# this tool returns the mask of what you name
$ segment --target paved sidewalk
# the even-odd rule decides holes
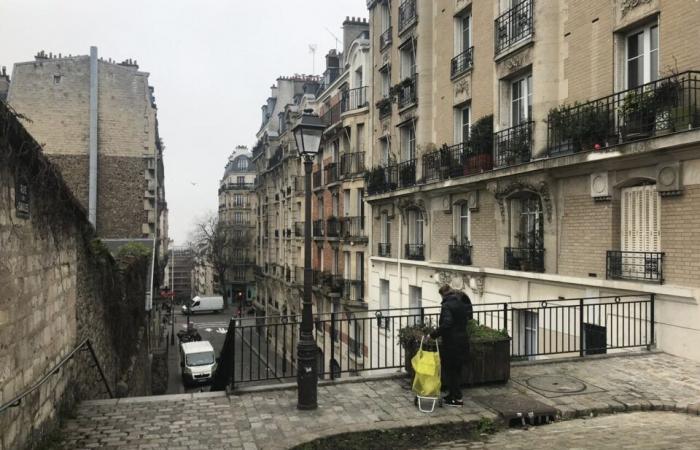
[[[582,417],[597,413],[646,410],[669,410],[697,415],[700,404],[700,364],[661,353],[590,359],[512,367],[512,381],[505,385],[465,389],[465,408],[441,408],[429,415],[418,412],[413,403],[413,395],[401,379],[373,380],[338,384],[319,387],[319,409],[310,413],[296,410],[296,389],[248,393],[228,397],[220,393],[208,393],[84,402],[79,406],[77,418],[68,422],[64,430],[64,448],[167,448],[171,449],[224,448],[269,449],[287,448],[317,438],[344,432],[478,420],[482,417],[497,418],[495,414],[473,398],[510,396],[520,393],[555,407],[564,418]],[[549,424],[541,430],[555,429]],[[576,427],[577,421],[566,426]]]

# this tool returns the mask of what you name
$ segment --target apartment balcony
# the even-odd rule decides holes
[[[453,58],[451,61],[451,78],[454,78],[470,70],[473,66],[473,47],[469,48]]]
[[[340,175],[344,178],[348,178],[362,174],[364,174],[365,170],[364,160],[365,156],[365,152],[354,152],[352,153],[346,153],[341,155],[340,166]]]
[[[416,0],[404,0],[399,7],[399,12],[398,25],[399,33],[401,33],[411,26],[417,22]]]
[[[278,165],[282,161],[283,157],[283,152],[282,148],[278,148],[273,154],[268,161],[268,170],[273,168]]]
[[[305,226],[305,222],[301,221],[301,222],[298,221],[294,223],[294,236],[297,237],[304,237]]]
[[[342,93],[341,100],[341,114],[346,112],[363,108],[368,106],[367,95],[367,87],[360,87],[347,90]]]
[[[328,109],[321,115],[321,119],[327,127],[331,127],[340,121],[341,111],[341,103],[343,103],[339,101],[328,107]]]
[[[252,190],[256,187],[254,183],[237,182],[233,183],[225,183],[220,186],[218,193],[220,194],[225,191],[244,190],[249,191],[247,190]]]
[[[390,257],[391,255],[391,244],[389,243],[378,243],[378,256],[383,257]]]
[[[392,101],[391,97],[384,97],[378,101],[375,105],[377,107],[378,111],[379,118],[382,119],[391,116],[392,110]]]
[[[380,51],[382,51],[387,48],[392,44],[392,37],[393,29],[394,28],[390,27],[382,33],[379,37],[379,41]]]
[[[397,165],[398,181],[398,188],[404,188],[414,186],[416,183],[416,158],[401,162]]]
[[[533,12],[533,0],[523,0],[495,19],[494,31],[495,35],[495,54],[497,55],[515,46],[533,35],[534,31]]]
[[[509,270],[516,270],[530,272],[544,272],[544,248],[524,248],[506,247],[504,250],[504,269]]]
[[[494,148],[495,158],[494,165],[497,167],[506,167],[529,162],[531,160],[532,146],[532,138],[534,122],[526,122],[498,132],[494,134]]]
[[[418,75],[414,73],[413,75],[405,79],[399,84],[394,87],[398,94],[398,104],[399,110],[417,104],[417,81]]]
[[[338,238],[340,235],[341,228],[339,219],[335,217],[329,217],[326,222],[326,237],[333,238]]]
[[[491,147],[482,147],[473,146],[468,143],[461,143],[449,147],[445,145],[441,149],[428,153],[423,156],[423,177],[426,182],[438,180],[442,180],[460,177],[485,172],[493,169],[493,151]]]
[[[623,91],[585,103],[571,106],[564,105],[551,111],[548,116],[548,148],[549,156],[558,156],[626,142],[647,139],[675,132],[687,131],[700,127],[700,72],[690,71],[663,78],[636,88]]]
[[[314,189],[320,188],[323,186],[322,183],[322,172],[320,169],[312,173],[313,190]]]
[[[355,280],[343,279],[342,282],[343,286],[342,291],[343,298],[349,301],[354,302],[360,302],[364,301],[364,281],[360,280]]]
[[[335,162],[332,162],[327,164],[324,168],[325,174],[325,180],[326,184],[331,184],[336,183],[340,181],[339,170],[339,164]]]
[[[607,251],[606,260],[606,271],[607,279],[649,282],[662,284],[664,280],[663,275],[663,260],[665,253],[661,252],[641,252],[619,251]]]
[[[361,216],[357,216],[353,217],[342,217],[340,220],[340,229],[341,227],[340,235],[346,240],[362,240],[367,239],[364,226],[365,218]]]
[[[453,245],[449,245],[448,252],[448,261],[450,264],[463,265],[472,265],[472,246],[469,244],[455,244]]]
[[[306,189],[305,184],[305,176],[301,175],[303,176],[294,176],[293,179],[293,187],[295,195],[304,195]]]
[[[319,219],[321,220],[317,220],[313,221],[312,232],[312,236],[315,238],[321,238],[325,236],[324,219]]]
[[[425,260],[424,251],[424,244],[405,244],[405,253],[404,255],[405,259],[421,261]]]

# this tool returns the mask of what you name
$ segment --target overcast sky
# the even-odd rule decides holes
[[[137,60],[141,70],[149,72],[151,85],[155,87],[161,136],[165,143],[166,195],[170,211],[170,237],[183,244],[196,218],[216,210],[218,205],[217,191],[227,158],[237,144],[252,146],[260,123],[260,107],[269,95],[269,88],[278,76],[312,72],[312,57],[308,44],[317,44],[316,73],[321,72],[325,53],[337,45],[331,33],[342,39],[341,25],[345,16],[368,17],[365,0],[0,0],[0,66],[7,66],[9,71],[14,63],[32,60],[38,50],[66,54],[89,54],[90,45],[97,45],[100,57],[121,61],[128,58]]]

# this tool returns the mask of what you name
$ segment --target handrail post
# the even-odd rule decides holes
[[[650,338],[646,349],[650,350],[655,344],[655,294],[650,294]]]
[[[331,352],[329,364],[330,370],[330,376],[331,380],[334,380],[334,372],[332,362],[335,356],[335,344],[336,322],[336,313],[332,312],[331,315]]]
[[[95,353],[90,340],[88,339],[85,341],[93,359],[98,370],[102,380],[107,390],[108,394],[110,398],[114,398],[113,394],[98,360]]]
[[[425,309],[426,308],[422,307],[420,309],[420,324],[423,325],[424,323]]]
[[[579,301],[579,345],[580,349],[579,351],[580,357],[585,356],[584,345],[584,317],[583,315],[584,301],[582,297]]]
[[[236,340],[236,321],[235,317],[231,319],[229,325],[231,340],[230,344],[231,346],[230,380],[230,391],[233,392],[235,388],[235,370],[236,366],[235,362],[236,358],[236,354],[235,350],[236,346],[235,344]]]

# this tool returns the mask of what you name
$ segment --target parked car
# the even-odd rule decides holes
[[[180,359],[181,371],[183,382],[186,386],[194,384],[207,384],[211,382],[217,367],[214,349],[209,341],[196,341],[194,342],[185,342],[180,344]]]
[[[182,306],[182,310],[183,314],[194,314],[200,312],[212,312],[216,313],[222,311],[224,308],[223,296],[195,296],[191,302]]]

